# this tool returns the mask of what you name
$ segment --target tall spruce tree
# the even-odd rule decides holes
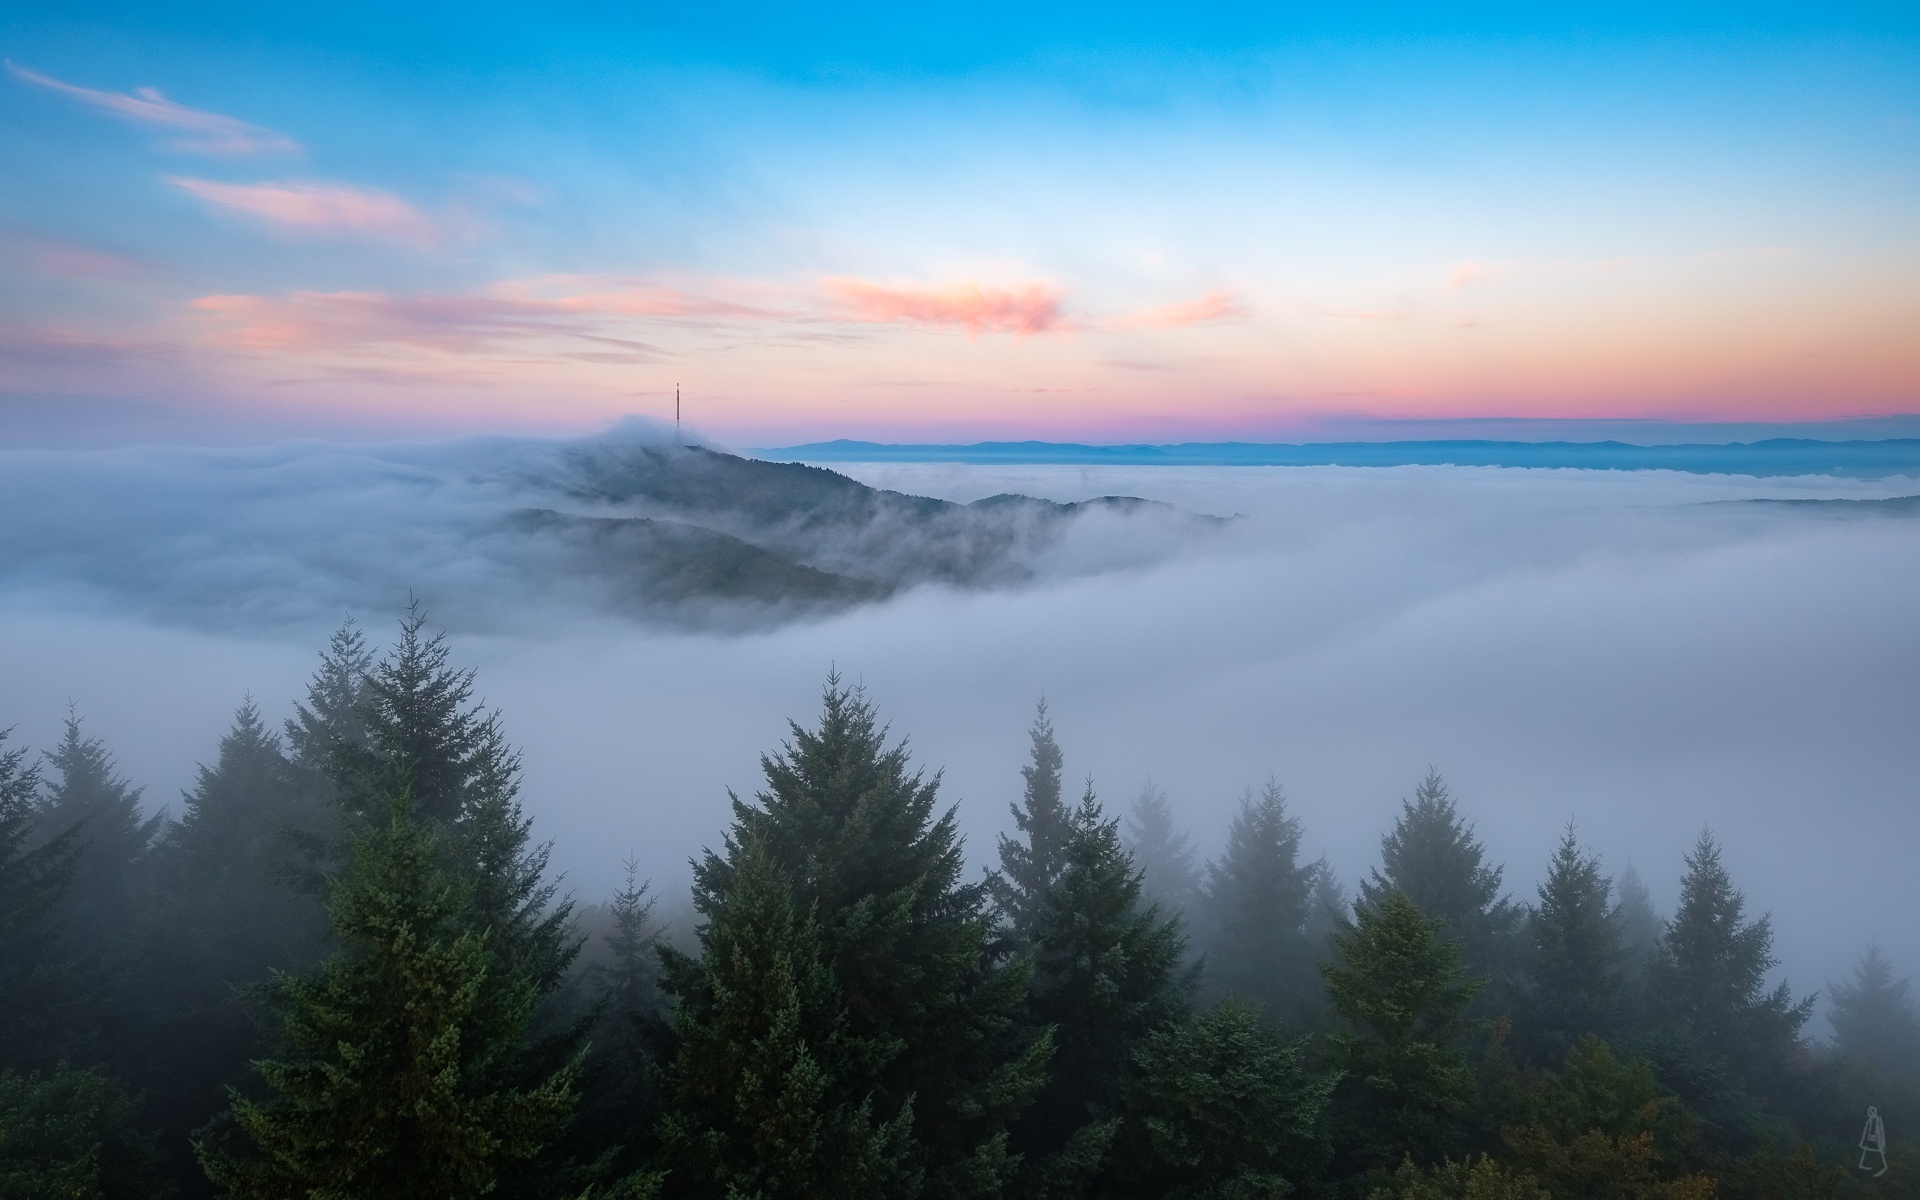
[[[332,634],[306,690],[306,700],[295,705],[295,714],[285,722],[286,747],[294,765],[312,774],[318,782],[329,783],[338,757],[345,748],[364,746],[368,736],[361,716],[366,699],[367,679],[375,661],[358,626],[350,619]]]
[[[82,829],[75,827],[37,846],[32,846],[40,779],[24,748],[4,749],[11,730],[0,730],[0,998],[0,1067],[23,1068],[50,1065],[81,1050],[91,1031],[76,1021],[87,986],[57,923],[59,905],[75,869]]]
[[[169,822],[150,853],[141,986],[153,1027],[135,1079],[160,1121],[168,1154],[188,1155],[187,1134],[226,1106],[226,1087],[238,1080],[263,1048],[261,1029],[235,989],[266,984],[273,972],[306,970],[318,962],[325,952],[326,915],[319,897],[291,882],[300,837],[321,838],[330,825],[312,790],[301,787],[278,742],[249,698],[236,713],[214,765],[200,767],[194,788],[185,794],[181,818]]]
[[[1791,1090],[1799,1048],[1799,1031],[1811,1015],[1812,997],[1795,1003],[1787,983],[1768,989],[1765,979],[1777,962],[1772,953],[1771,918],[1745,919],[1745,898],[1734,886],[1712,834],[1704,832],[1687,858],[1677,911],[1649,968],[1650,994],[1664,1034],[1650,1056],[1712,1132],[1736,1142],[1757,1135],[1755,1102],[1780,1104]]]
[[[1287,812],[1284,792],[1271,778],[1259,794],[1247,792],[1229,829],[1227,843],[1219,860],[1208,865],[1205,897],[1207,969],[1211,992],[1236,995],[1261,1007],[1271,1019],[1297,1022],[1309,1016],[1320,1004],[1321,989],[1316,967],[1321,948],[1312,945],[1308,932],[1317,865],[1299,863],[1302,828]]]
[[[1920,1012],[1910,994],[1911,980],[1896,976],[1893,967],[1877,944],[1868,944],[1850,979],[1831,986],[1828,1018],[1833,1031],[1834,1050],[1884,1078],[1905,1080],[1920,1086]]]
[[[1334,1063],[1346,1073],[1339,1094],[1343,1152],[1352,1168],[1391,1168],[1408,1156],[1418,1165],[1431,1165],[1464,1149],[1467,1113],[1476,1096],[1476,1083],[1463,1048],[1466,1010],[1482,983],[1463,976],[1458,941],[1444,937],[1442,923],[1425,915],[1406,894],[1393,889],[1356,905],[1352,928],[1336,939],[1337,958],[1322,965],[1331,1006],[1344,1027],[1328,1039]]]
[[[1403,892],[1425,914],[1441,923],[1442,936],[1460,941],[1464,969],[1489,980],[1487,1001],[1500,1008],[1508,1002],[1506,983],[1511,966],[1521,911],[1500,893],[1503,869],[1484,862],[1484,851],[1473,830],[1460,816],[1443,778],[1431,768],[1410,801],[1404,801],[1394,827],[1382,840],[1382,864],[1360,888],[1362,903],[1376,904],[1393,891]]]
[[[1007,1126],[1038,1090],[1050,1045],[1021,1036],[1016,1021],[1028,979],[1022,966],[996,960],[985,885],[962,885],[963,855],[953,810],[935,816],[938,781],[911,770],[904,744],[889,747],[869,701],[830,675],[817,729],[793,725],[791,742],[761,761],[768,785],[751,803],[734,798],[734,822],[720,853],[708,852],[695,868],[695,898],[709,925],[722,919],[746,892],[742,874],[753,855],[762,853],[789,889],[792,910],[818,921],[822,961],[838,989],[845,1026],[839,1036],[872,1049],[877,1062],[840,1080],[838,1097],[855,1104],[871,1096],[873,1121],[883,1127],[911,1111],[910,1161],[929,1198],[998,1196],[1015,1166],[1007,1147]],[[679,1004],[695,1003],[685,971],[667,980]],[[824,1045],[830,1031],[822,1027],[800,1033],[807,1045]]]
[[[1030,730],[1030,761],[1022,770],[1024,789],[1021,801],[1010,806],[1018,837],[1001,836],[998,843],[1000,871],[991,881],[992,893],[1015,938],[1025,939],[1046,894],[1064,868],[1067,843],[1072,835],[1070,810],[1062,794],[1063,757],[1053,731],[1044,699],[1038,702],[1035,720]]]
[[[1165,791],[1148,781],[1131,806],[1126,825],[1128,847],[1143,876],[1144,891],[1166,911],[1176,915],[1193,912],[1201,892],[1202,878],[1188,834],[1177,825]]]
[[[599,935],[599,956],[585,971],[595,1004],[595,1021],[590,1042],[582,1115],[571,1136],[582,1160],[592,1159],[615,1145],[614,1158],[627,1169],[638,1169],[644,1134],[657,1118],[657,1094],[649,1077],[661,1039],[664,996],[661,988],[660,927],[653,919],[655,904],[649,884],[639,880],[634,860],[625,863],[625,881],[607,906]]]
[[[366,1198],[475,1197],[491,1193],[516,1164],[532,1159],[561,1133],[575,1105],[577,1061],[528,1086],[522,1079],[528,1029],[541,992],[533,979],[500,960],[471,918],[472,886],[446,869],[435,825],[421,818],[404,789],[390,798],[386,819],[352,835],[347,870],[333,888],[329,912],[340,952],[310,976],[281,976],[277,1001],[284,1049],[257,1065],[270,1093],[264,1100],[233,1093],[231,1139],[207,1138],[198,1147],[204,1167],[222,1194],[229,1197],[350,1196]]]
[[[1611,882],[1602,872],[1598,856],[1582,850],[1570,825],[1555,852],[1526,923],[1520,1011],[1515,1041],[1539,1065],[1559,1065],[1584,1035],[1613,1036],[1617,1025],[1623,978],[1622,918],[1611,902]]]
[[[1055,1048],[1045,1088],[1015,1126],[1013,1145],[1026,1161],[1029,1194],[1066,1195],[1094,1177],[1117,1123],[1120,1097],[1135,1056],[1150,1034],[1178,1020],[1185,1011],[1188,989],[1179,967],[1185,946],[1177,921],[1143,898],[1141,878],[1120,839],[1117,819],[1108,820],[1090,784],[1070,821],[1062,871],[1038,905],[1031,928],[1032,971],[1027,1018],[1036,1029],[1051,1029]]]
[[[300,746],[310,745],[307,724],[326,731],[329,772],[340,808],[350,821],[382,820],[388,796],[407,788],[421,817],[441,828],[437,839],[448,867],[472,889],[471,919],[488,932],[492,950],[510,971],[526,973],[545,996],[558,990],[580,947],[572,930],[573,902],[556,899],[556,886],[546,879],[549,846],[531,843],[531,823],[518,799],[520,759],[505,741],[499,715],[474,702],[474,671],[453,667],[445,633],[426,635],[426,613],[415,603],[402,620],[396,644],[364,671],[358,708],[350,717],[336,706],[355,691],[351,675],[365,657],[351,628],[336,636],[311,692],[319,693],[302,712]]]
[[[79,716],[69,713],[59,746],[44,757],[57,776],[39,799],[31,845],[50,846],[69,836],[78,842],[71,875],[58,905],[57,916],[94,985],[87,1005],[97,1017],[104,1037],[100,1053],[117,1067],[135,1059],[144,1034],[144,1011],[131,968],[140,947],[142,888],[151,846],[165,815],[142,816],[139,791],[120,776],[102,740],[85,736]]]
[[[668,985],[679,1001],[674,1020],[678,1054],[660,1073],[666,1108],[659,1135],[673,1196],[719,1200],[753,1197],[805,1200],[878,1200],[919,1194],[923,1171],[913,1155],[914,1098],[877,1117],[873,1080],[901,1050],[899,1040],[883,1031],[856,1032],[827,950],[816,903],[799,910],[792,886],[764,845],[750,841],[737,844],[727,893],[700,893],[700,958],[667,952]]]

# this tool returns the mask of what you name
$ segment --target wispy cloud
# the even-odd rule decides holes
[[[1152,329],[1173,329],[1243,319],[1251,315],[1249,309],[1240,299],[1225,292],[1213,291],[1195,300],[1148,308],[1109,323],[1108,327],[1117,330]]]
[[[999,332],[1022,336],[1067,330],[1061,307],[1064,294],[1052,283],[1035,282],[1009,287],[998,287],[970,281],[946,285],[884,284],[848,277],[830,277],[822,281],[823,291],[840,306],[843,317],[862,323],[901,324],[964,330],[971,336]]]
[[[343,185],[291,182],[236,184],[173,176],[167,181],[217,210],[260,220],[287,231],[316,236],[347,237],[400,242],[422,247],[438,245],[442,235],[438,222],[400,197],[384,191]]]
[[[399,349],[426,350],[459,356],[490,354],[514,344],[523,353],[531,342],[555,339],[592,343],[587,349],[548,348],[550,353],[589,361],[651,359],[658,354],[651,344],[632,336],[639,322],[705,325],[718,321],[764,321],[790,316],[773,309],[647,281],[615,281],[589,277],[550,276],[532,280],[501,281],[480,295],[396,294],[368,291],[296,292],[281,296],[230,294],[202,296],[189,305],[205,324],[203,335],[210,344],[243,351],[358,356]]]
[[[97,110],[127,120],[176,131],[177,136],[163,143],[167,148],[192,153],[225,156],[299,152],[298,143],[282,134],[226,115],[188,107],[170,99],[155,88],[142,87],[130,94],[102,91],[71,84],[10,62],[5,67],[17,80],[61,93]]]

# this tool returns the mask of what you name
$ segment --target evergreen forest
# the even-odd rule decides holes
[[[415,608],[383,647],[350,623],[333,635],[291,719],[274,728],[248,700],[177,806],[150,805],[76,710],[49,747],[0,738],[0,1200],[527,1198],[531,1200],[1276,1200],[1759,1200],[1920,1195],[1920,1012],[1907,980],[1874,945],[1825,994],[1778,980],[1769,916],[1752,910],[1710,831],[1688,850],[1673,912],[1659,913],[1631,868],[1614,872],[1568,827],[1532,894],[1515,894],[1438,772],[1411,784],[1369,876],[1348,886],[1317,859],[1279,781],[1246,792],[1213,860],[1202,861],[1168,796],[1151,786],[1121,804],[1070,782],[1045,703],[1006,766],[1013,821],[986,871],[971,863],[936,768],[916,762],[865,692],[830,675],[819,704],[763,757],[760,789],[733,799],[730,825],[694,862],[691,897],[660,899],[632,868],[616,894],[586,902],[562,892],[533,824],[505,718],[476,702],[476,679]]]

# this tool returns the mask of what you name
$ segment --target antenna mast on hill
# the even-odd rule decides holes
[[[681,435],[681,400],[680,385],[676,382],[676,412],[675,416],[676,428],[676,441],[684,444]]]

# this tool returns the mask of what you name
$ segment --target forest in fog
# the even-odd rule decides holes
[[[1920,1012],[1898,967],[1868,943],[1844,980],[1777,982],[1772,930],[1709,830],[1688,849],[1673,911],[1657,911],[1647,881],[1601,861],[1570,824],[1531,895],[1510,888],[1439,771],[1413,780],[1368,877],[1350,882],[1310,857],[1280,780],[1247,791],[1211,862],[1160,791],[1106,798],[1068,778],[1045,703],[1006,766],[1013,821],[983,873],[971,865],[936,764],[917,762],[870,696],[837,676],[764,759],[760,789],[735,798],[725,836],[694,859],[692,896],[660,895],[633,871],[611,897],[569,895],[522,799],[509,718],[477,703],[475,677],[416,608],[384,651],[351,623],[333,635],[292,719],[273,729],[249,699],[177,808],[151,806],[75,710],[56,745],[0,743],[0,1197],[786,1197],[1635,1200],[1920,1195]]]

